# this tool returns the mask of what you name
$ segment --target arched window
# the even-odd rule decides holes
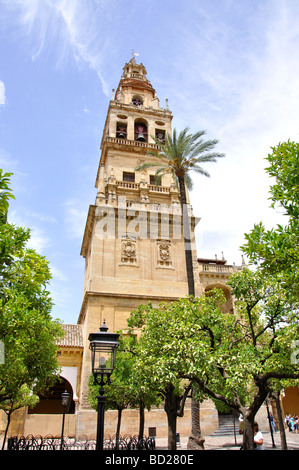
[[[73,391],[71,386],[69,382],[61,376],[54,386],[50,387],[48,391],[43,394],[39,394],[40,401],[32,408],[28,408],[28,414],[63,414],[62,401],[61,395],[66,390],[70,395],[69,405],[66,411],[67,414],[75,414],[75,404],[73,398]]]

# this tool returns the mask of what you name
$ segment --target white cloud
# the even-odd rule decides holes
[[[6,100],[5,91],[5,87],[4,82],[0,80],[0,105],[5,105]]]
[[[30,234],[31,234],[30,238],[28,242],[28,247],[34,249],[37,253],[41,255],[45,255],[49,246],[51,246],[53,242],[52,241],[49,237],[45,236],[45,234],[40,228],[36,227],[30,227]]]
[[[11,0],[5,4],[8,11],[12,13],[13,20],[17,19],[25,32],[32,42],[32,59],[35,60],[43,54],[53,50],[57,59],[57,66],[61,66],[71,57],[79,64],[86,63],[99,76],[103,91],[107,96],[111,93],[102,73],[103,61],[108,51],[109,36],[101,34],[105,25],[106,15],[105,9],[101,10],[102,15],[96,15],[96,9],[106,3],[93,0]]]
[[[66,0],[58,2],[54,0],[50,0],[51,7],[56,9],[63,19],[66,27],[69,44],[73,51],[74,58],[79,62],[83,61],[88,64],[91,69],[95,70],[101,82],[104,93],[108,96],[110,91],[102,75],[102,64],[103,54],[107,41],[103,36],[99,37],[99,16],[94,15],[93,10],[96,4],[92,1],[86,1]]]

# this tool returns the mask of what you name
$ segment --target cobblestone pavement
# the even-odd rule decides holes
[[[205,442],[204,444],[205,450],[240,450],[242,442],[242,436],[238,435],[236,437],[236,443],[234,435],[229,436],[205,436]],[[264,439],[264,450],[281,450],[280,433],[278,432],[274,433],[274,443],[275,447],[273,448],[271,435],[269,431],[264,432],[262,431]],[[286,436],[287,440],[288,450],[299,450],[299,434],[291,433],[286,430]],[[156,449],[167,449],[167,439],[159,439],[159,437],[156,441]],[[186,450],[188,438],[181,438],[181,441],[177,448],[179,450]]]

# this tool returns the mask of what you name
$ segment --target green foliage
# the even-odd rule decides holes
[[[150,304],[141,307],[131,316],[139,321],[142,316],[144,322],[140,342],[139,366],[142,370],[144,383],[156,388],[163,395],[169,383],[173,385],[177,394],[181,394],[185,385],[183,378],[195,381],[201,390],[202,398],[208,396],[221,401],[225,405],[239,410],[243,407],[254,407],[255,413],[276,380],[299,378],[299,366],[291,361],[292,351],[292,341],[298,337],[299,329],[297,314],[287,302],[283,290],[275,279],[267,280],[259,273],[245,269],[232,276],[229,284],[237,301],[234,314],[223,314],[221,307],[226,301],[220,290],[213,290],[209,296],[202,296],[196,299],[184,299],[168,304],[161,304],[155,308]]]
[[[299,144],[289,141],[272,148],[273,152],[268,155],[267,159],[270,164],[266,169],[267,173],[275,180],[270,189],[270,198],[272,202],[271,206],[274,207],[282,208],[286,218],[286,222],[284,226],[278,225],[274,228],[267,230],[262,222],[255,225],[253,229],[249,234],[245,234],[246,242],[242,247],[243,252],[246,254],[250,262],[259,266],[265,275],[275,275],[279,277],[282,284],[285,288],[289,297],[298,302],[299,298],[299,272],[298,268],[299,258]]]
[[[61,328],[58,321],[53,321],[51,317],[52,302],[49,293],[45,287],[50,278],[48,264],[45,258],[41,257],[31,250],[24,249],[22,256],[15,256],[13,261],[5,271],[2,278],[0,304],[0,339],[4,345],[5,355],[5,363],[0,365],[0,402],[10,399],[19,388],[26,385],[31,388],[34,386],[35,394],[54,381],[54,376],[59,371],[56,356],[57,348],[55,341],[63,335]]]
[[[14,197],[9,186],[11,173],[3,173],[3,169],[0,169],[0,276],[5,278],[6,274],[5,270],[13,261],[15,256],[20,254],[29,238],[30,238],[29,230],[11,225],[12,224],[7,224],[7,214],[9,206],[9,199],[14,199]]]
[[[218,412],[218,413],[225,414],[229,414],[231,410],[230,408],[221,401],[215,399],[213,401]]]
[[[292,347],[291,343],[299,333],[298,313],[294,307],[288,300],[288,296],[280,282],[274,277],[269,276],[265,277],[262,271],[253,272],[248,269],[243,269],[242,271],[232,276],[228,283],[232,289],[232,294],[236,296],[237,300],[235,312],[239,319],[239,323],[242,329],[243,335],[247,340],[256,364],[256,370],[252,369],[252,375],[256,374],[260,376],[268,374],[269,378],[279,375],[298,374],[298,366],[291,362]]]
[[[12,173],[3,173],[3,169],[0,169],[0,225],[6,222],[7,218],[7,213],[9,205],[9,199],[14,199],[14,197],[9,186],[10,182],[10,178],[12,175]]]
[[[272,202],[272,208],[277,204],[283,208],[286,215],[293,219],[298,221],[299,217],[299,143],[291,142],[290,140],[287,142],[281,143],[277,146],[272,148],[273,152],[269,154],[267,159],[270,165],[266,170],[270,176],[275,179],[275,183],[271,186],[270,191]]]
[[[6,223],[4,224],[0,224],[0,275],[3,280],[8,280],[10,272],[9,269],[15,258],[22,256],[23,251],[30,236],[29,230],[21,227],[17,227],[11,224]],[[0,286],[2,292],[2,286]]]
[[[150,303],[145,306],[140,306],[137,312],[137,320],[139,321],[141,311],[144,319],[144,325],[140,340],[140,354],[138,360],[140,369],[142,369],[144,383],[156,388],[163,396],[169,383],[173,385],[175,391],[179,396],[183,391],[186,384],[182,381],[181,376],[186,370],[197,369],[198,363],[202,361],[210,347],[205,340],[209,337],[209,333],[204,327],[204,320],[207,316],[217,325],[221,313],[222,293],[218,292],[215,296],[203,297],[192,302],[188,299],[181,299],[170,304],[161,304],[155,308]],[[136,318],[136,312],[133,312],[131,318]],[[207,358],[207,367],[209,367],[209,359]]]
[[[0,339],[4,348],[4,363],[0,365],[0,407],[5,410],[13,410],[25,404],[32,405],[35,401],[38,393],[42,391],[57,380],[58,366],[56,355],[57,351],[56,340],[64,335],[57,320],[53,321],[51,315],[52,301],[47,287],[51,278],[48,261],[33,250],[25,247],[30,236],[30,231],[5,222],[9,196],[8,179],[8,173],[0,180],[0,188],[5,189],[0,198],[0,211],[5,217],[1,218],[0,232]]]
[[[35,406],[40,399],[34,394],[33,394],[29,387],[24,383],[21,387],[17,388],[14,393],[13,398],[9,398],[1,402],[1,409],[8,415],[12,414],[16,410],[24,406],[27,406],[31,408]]]

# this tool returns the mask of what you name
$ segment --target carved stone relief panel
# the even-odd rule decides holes
[[[136,265],[137,263],[137,251],[136,240],[126,238],[122,240],[121,241],[121,262],[122,264],[131,265]]]
[[[157,255],[157,266],[160,267],[172,267],[171,250],[171,244],[170,240],[159,240],[157,243],[158,254]]]

